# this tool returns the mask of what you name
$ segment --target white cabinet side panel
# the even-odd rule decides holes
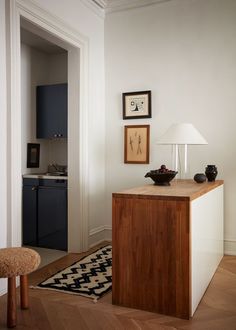
[[[223,256],[223,186],[219,186],[219,187],[198,198],[191,202],[191,256],[192,278],[192,316],[195,311],[211,279],[215,272],[220,261]]]

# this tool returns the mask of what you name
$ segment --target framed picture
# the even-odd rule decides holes
[[[130,125],[124,127],[124,163],[135,164],[148,164],[149,162],[149,151],[150,129],[150,125]]]
[[[30,143],[28,143],[27,146],[27,168],[37,168],[39,167],[40,153],[40,144]]]
[[[144,91],[127,93],[123,93],[123,119],[128,119],[147,118],[151,118],[151,92],[150,90],[148,91]]]

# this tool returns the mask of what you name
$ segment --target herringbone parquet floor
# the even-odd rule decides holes
[[[193,318],[188,321],[153,313],[115,306],[111,304],[111,294],[108,294],[95,303],[89,299],[79,296],[66,294],[45,290],[30,289],[30,309],[24,311],[18,310],[18,324],[15,330],[121,330],[125,329],[130,330],[172,330],[176,329],[189,330],[236,330],[236,257],[230,256],[225,256],[222,261],[207,290]],[[63,267],[67,266],[78,259],[78,254],[70,254],[30,275],[30,280],[31,284],[35,284],[44,279]],[[6,295],[0,298],[0,330],[8,329],[5,327],[6,309]]]

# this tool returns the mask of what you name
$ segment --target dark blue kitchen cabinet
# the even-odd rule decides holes
[[[47,85],[37,86],[36,91],[36,95],[37,131],[37,138],[67,138],[67,118],[68,96],[68,85],[65,83],[63,84]]]
[[[36,246],[67,251],[67,238],[68,234],[67,223],[67,181],[62,179],[30,179],[24,178],[23,183],[23,244],[26,245]]]
[[[29,180],[23,187],[23,245],[27,245],[36,246],[37,244],[37,180]]]
[[[55,187],[41,186],[38,190],[38,246],[42,247],[55,249],[60,250],[67,250],[67,189],[59,187]]]

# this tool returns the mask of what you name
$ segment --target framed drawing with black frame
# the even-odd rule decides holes
[[[133,92],[127,93],[123,93],[123,119],[128,119],[147,118],[151,118],[151,92],[150,90],[148,91]]]
[[[39,167],[40,153],[40,144],[34,143],[27,143],[27,168],[37,168]]]
[[[148,164],[149,162],[149,151],[150,129],[150,125],[130,125],[124,127],[124,163],[135,164]]]

